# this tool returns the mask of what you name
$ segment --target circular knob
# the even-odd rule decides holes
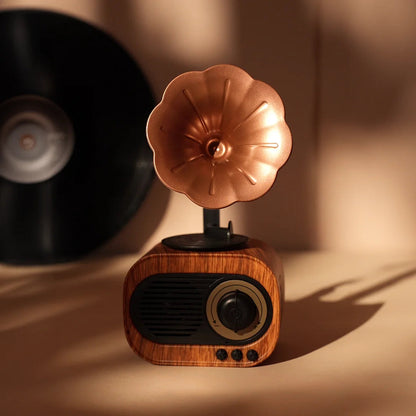
[[[249,295],[237,290],[225,294],[218,303],[217,309],[218,317],[224,326],[236,332],[248,327],[255,321],[258,316],[258,311],[256,305]]]
[[[233,359],[233,360],[237,361],[241,361],[243,358],[243,354],[241,350],[237,349],[236,349],[232,351],[231,355]]]
[[[219,360],[223,361],[227,359],[228,358],[228,354],[226,350],[224,349],[218,349],[216,352],[216,356]]]
[[[247,358],[249,361],[253,361],[253,362],[258,360],[259,356],[257,351],[252,349],[251,349],[247,351]]]

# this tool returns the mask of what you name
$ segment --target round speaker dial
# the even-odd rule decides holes
[[[264,296],[258,288],[249,282],[244,280],[233,280],[235,279],[222,282],[212,290],[207,300],[206,307],[206,315],[209,323],[212,329],[224,338],[237,341],[242,341],[253,337],[261,331],[266,322],[268,312],[266,300]]]
[[[258,317],[258,311],[256,305],[249,295],[243,292],[236,290],[225,294],[218,303],[217,310],[218,316],[222,324],[226,327],[236,332],[240,330],[244,330],[252,325]]]

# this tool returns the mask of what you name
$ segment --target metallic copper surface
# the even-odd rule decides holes
[[[206,208],[223,208],[237,201],[247,201],[259,198],[269,190],[275,181],[278,169],[285,163],[289,156],[292,144],[290,131],[284,119],[284,108],[280,97],[272,87],[260,81],[255,80],[240,68],[230,65],[217,65],[202,71],[187,72],[174,79],[165,90],[162,100],[155,108],[149,117],[147,125],[147,137],[154,154],[154,164],[156,172],[163,183],[171,189],[185,194],[195,203]]]

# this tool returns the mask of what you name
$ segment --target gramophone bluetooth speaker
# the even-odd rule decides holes
[[[232,233],[231,223],[227,229],[219,227],[219,210],[236,202],[249,201],[259,198],[270,189],[276,178],[277,172],[286,161],[291,151],[291,133],[285,121],[283,103],[276,91],[265,83],[255,80],[240,68],[230,65],[218,65],[203,71],[193,71],[178,76],[167,87],[160,103],[152,110],[147,123],[147,138],[154,155],[153,161],[158,178],[171,190],[185,194],[190,200],[204,208],[204,233],[173,236],[165,239],[134,264],[126,276],[124,290],[124,323],[127,340],[136,353],[155,364],[174,365],[249,367],[264,361],[274,350],[279,336],[282,306],[284,294],[282,265],[275,252],[262,242]]]
[[[260,241],[249,239],[243,248],[223,251],[187,251],[177,250],[160,243],[135,263],[127,273],[124,286],[124,322],[126,337],[132,349],[143,358],[155,364],[174,365],[244,367],[253,366],[265,360],[274,350],[279,337],[284,289],[283,269],[279,257],[272,249]]]

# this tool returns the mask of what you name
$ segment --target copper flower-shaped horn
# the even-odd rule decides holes
[[[148,141],[154,153],[154,163],[157,174],[163,183],[171,189],[185,194],[195,203],[205,208],[223,208],[237,201],[248,201],[258,198],[268,191],[275,181],[278,169],[286,162],[291,150],[291,136],[290,131],[284,119],[284,109],[281,99],[274,89],[262,82],[255,80],[240,68],[230,65],[216,65],[204,71],[187,72],[174,79],[165,90],[162,100],[155,108],[148,119],[147,130]]]

